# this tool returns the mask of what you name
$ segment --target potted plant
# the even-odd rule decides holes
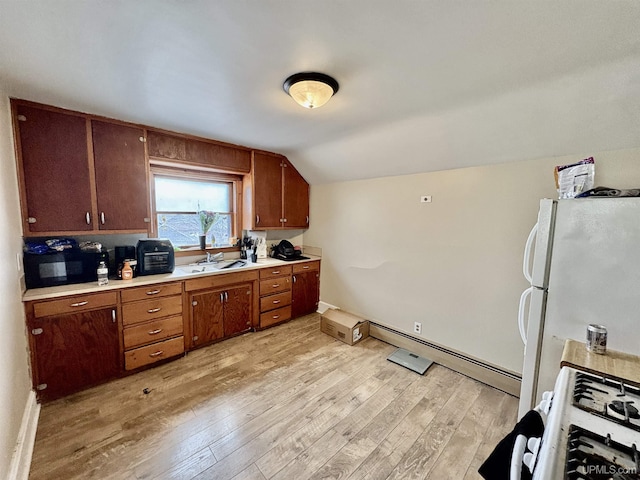
[[[206,247],[206,237],[210,229],[215,222],[218,216],[219,215],[215,212],[203,210],[200,210],[198,213],[201,227],[201,233],[199,236],[200,247],[203,251]],[[212,246],[215,242],[212,236]]]

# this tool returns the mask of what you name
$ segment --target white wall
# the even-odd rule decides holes
[[[593,154],[596,161],[596,184],[620,188],[640,187],[640,149],[633,149],[535,160],[403,176],[311,186],[311,226],[304,236],[304,244],[323,248],[321,300],[412,335],[414,321],[422,322],[424,338],[512,371],[521,372],[523,349],[516,322],[520,292],[528,286],[521,273],[523,246],[530,229],[535,222],[540,197],[557,198],[553,176],[553,166],[574,162]],[[432,195],[433,203],[419,203],[420,195]]]
[[[0,84],[0,172],[0,206],[0,246],[0,263],[2,270],[0,277],[0,297],[3,303],[2,314],[0,318],[0,478],[7,478],[11,460],[31,386],[28,366],[27,345],[23,307],[21,301],[20,276],[18,272],[16,255],[22,255],[22,244],[20,216],[9,102],[4,90]]]

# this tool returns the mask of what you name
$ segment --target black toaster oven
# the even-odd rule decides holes
[[[149,275],[167,273],[173,272],[175,267],[174,248],[170,240],[164,239],[145,239],[138,241],[136,248],[137,254],[138,275]]]

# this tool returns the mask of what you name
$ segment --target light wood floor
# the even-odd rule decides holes
[[[371,479],[421,478],[442,479],[480,479],[476,469],[516,421],[517,399],[436,364],[422,377],[385,360],[395,347],[370,338],[351,348],[320,332],[318,314],[314,314],[275,328],[238,337],[188,354],[180,360],[47,404],[42,408],[30,476],[31,480],[49,479],[232,479],[236,480]]]

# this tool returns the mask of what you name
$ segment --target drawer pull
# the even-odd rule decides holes
[[[272,286],[273,288],[277,288],[280,287],[280,284],[273,284]]]
[[[309,269],[311,267],[307,265],[306,265],[301,268],[305,269]]]
[[[161,328],[159,329],[152,330],[147,333],[150,335],[155,335],[163,331],[162,330]]]
[[[280,315],[275,315],[271,317],[273,318],[271,319],[275,319],[273,320],[280,318]]]
[[[74,303],[69,306],[73,307],[79,307],[84,306],[88,304],[88,301],[84,301],[80,302]]]
[[[156,357],[160,356],[164,354],[164,351],[161,350],[154,353],[149,354],[149,357]]]
[[[281,300],[273,300],[272,304],[273,302],[273,304],[277,304],[281,303]]]
[[[161,309],[161,307],[156,307],[158,308],[155,308],[147,310],[148,313],[150,314],[159,312]]]
[[[274,271],[272,271],[272,274],[278,274],[281,272],[278,270]]]
[[[161,292],[159,291],[161,290],[156,289],[156,290],[147,291],[146,294],[147,295],[155,295]]]

